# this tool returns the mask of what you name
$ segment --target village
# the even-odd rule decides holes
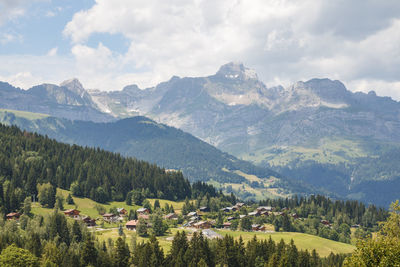
[[[222,229],[230,231],[240,230],[250,232],[275,232],[276,229],[270,224],[271,217],[284,216],[290,216],[293,220],[302,219],[295,213],[288,213],[288,208],[283,208],[278,211],[273,207],[269,206],[246,205],[238,201],[235,205],[222,208],[217,212],[211,212],[209,207],[204,206],[184,214],[177,212],[172,212],[166,213],[165,209],[157,208],[155,209],[143,207],[137,209],[129,212],[124,208],[113,208],[113,212],[99,213],[98,217],[92,218],[83,214],[77,209],[73,208],[62,211],[66,217],[75,220],[80,221],[88,227],[95,229],[97,231],[113,226],[123,228],[128,231],[136,231],[140,224],[144,224],[149,230],[153,227],[151,219],[157,209],[158,214],[162,214],[162,218],[169,228],[177,228],[195,231],[201,230],[207,238],[211,238],[222,237],[210,229]],[[17,212],[6,214],[7,220],[18,220],[21,214]],[[321,224],[331,228],[331,223],[326,220],[321,220]]]

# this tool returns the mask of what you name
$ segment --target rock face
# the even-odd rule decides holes
[[[341,82],[327,79],[313,79],[306,82],[298,82],[286,88],[280,86],[268,88],[258,79],[256,73],[239,63],[230,63],[221,67],[215,75],[202,78],[180,78],[176,77],[153,88],[141,90],[136,86],[127,86],[122,91],[112,92],[90,92],[93,99],[102,110],[118,117],[122,117],[139,114],[148,116],[160,122],[183,129],[223,150],[239,156],[256,152],[258,149],[273,146],[300,145],[310,141],[332,136],[369,138],[396,142],[400,141],[400,103],[386,97],[379,97],[375,94],[353,93],[347,90]]]
[[[6,83],[0,82],[0,108],[20,110],[32,112],[48,114],[54,116],[76,120],[97,121],[99,122],[110,121],[114,119],[113,117],[100,111],[96,104],[92,100],[90,96],[77,79],[73,79],[64,82],[59,86],[51,84],[44,84],[33,87],[26,91],[14,87]]]

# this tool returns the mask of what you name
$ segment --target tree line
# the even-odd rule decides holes
[[[245,244],[242,238],[236,239],[228,235],[219,239],[209,240],[200,232],[193,233],[189,238],[187,233],[183,231],[178,231],[173,239],[170,251],[166,253],[161,247],[156,237],[152,235],[147,241],[138,242],[134,232],[128,244],[126,232],[120,227],[120,237],[114,241],[110,239],[103,241],[99,241],[94,233],[90,232],[85,225],[76,221],[69,220],[55,208],[54,212],[44,217],[40,215],[34,216],[22,215],[19,226],[15,221],[5,221],[0,218],[0,266],[114,266],[118,267],[127,266],[199,266],[247,266],[251,267],[266,266],[341,266],[345,256],[332,254],[326,258],[320,258],[316,251],[299,250],[292,240],[288,245],[283,240],[276,242],[271,239],[259,240],[255,237]]]
[[[144,193],[146,197],[155,197],[172,200],[178,200],[191,197],[192,191],[189,181],[179,172],[167,172],[153,164],[98,149],[60,143],[48,137],[22,131],[14,126],[9,127],[0,124],[0,204],[2,213],[18,210],[21,204],[27,196],[37,199],[41,189],[38,185],[51,184],[43,186],[43,190],[47,190],[49,199],[53,197],[50,193],[55,191],[56,187],[73,191],[73,195],[90,198],[101,203],[109,201],[124,201],[131,190],[139,190]],[[209,190],[209,186],[203,188]]]

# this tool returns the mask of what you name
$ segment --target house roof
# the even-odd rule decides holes
[[[20,216],[20,213],[16,212],[12,212],[8,214],[5,216],[8,217]]]
[[[136,226],[138,224],[138,220],[130,220],[132,221],[128,221],[126,224],[126,226]]]
[[[146,208],[141,208],[137,209],[137,212],[143,212],[150,211]]]
[[[114,217],[115,215],[111,213],[107,213],[102,215],[104,216],[102,217]]]
[[[75,211],[80,212],[79,210],[73,209],[67,209],[69,210],[65,210],[64,213],[70,213]]]

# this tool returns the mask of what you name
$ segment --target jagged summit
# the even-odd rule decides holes
[[[76,78],[73,78],[62,82],[60,85],[61,87],[65,87],[71,91],[81,96],[87,91],[83,88],[83,87],[80,81]]]
[[[216,74],[216,76],[218,76],[230,79],[240,79],[245,80],[254,79],[258,80],[258,77],[255,71],[251,69],[244,66],[243,63],[239,62],[231,62],[224,65],[222,65]]]

